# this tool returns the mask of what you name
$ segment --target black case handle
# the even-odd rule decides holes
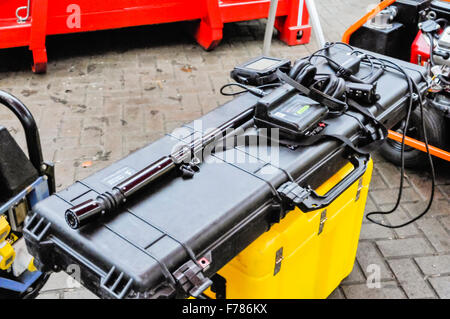
[[[0,103],[4,105],[14,113],[21,123],[24,129],[27,145],[30,160],[34,167],[40,172],[43,159],[40,141],[39,134],[36,123],[31,113],[25,105],[18,99],[12,95],[4,91],[0,91]]]
[[[370,156],[355,156],[350,157],[349,161],[354,165],[354,169],[343,179],[324,195],[318,195],[313,189],[307,198],[297,205],[303,212],[308,212],[326,207],[329,205],[354,183],[363,176],[366,171]]]
[[[354,155],[349,158],[349,161],[353,164],[354,168],[350,174],[349,174],[324,195],[319,195],[313,190],[310,187],[304,188],[293,182],[288,182],[282,185],[278,190],[278,192],[283,202],[283,207],[287,210],[292,210],[296,206],[305,213],[323,208],[329,205],[354,183],[365,173],[371,155]]]
[[[0,90],[0,104],[2,104],[12,111],[22,124],[24,130],[28,151],[29,159],[40,175],[46,175],[49,180],[49,190],[52,195],[56,191],[54,173],[54,167],[52,163],[44,162],[42,152],[39,133],[35,120],[28,108],[17,98],[11,94],[4,91]]]

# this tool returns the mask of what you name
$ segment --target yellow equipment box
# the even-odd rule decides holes
[[[304,214],[298,209],[292,211],[278,224],[273,225],[271,229],[260,237],[239,254],[217,273],[226,279],[225,288],[226,298],[234,299],[249,298],[287,298],[327,298],[344,278],[350,274],[354,264],[362,221],[374,162],[370,160],[365,174],[326,208]],[[353,166],[349,163],[316,190],[318,194],[323,195],[352,171]],[[207,295],[211,297],[215,295],[208,290]]]

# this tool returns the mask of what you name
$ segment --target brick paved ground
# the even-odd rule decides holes
[[[57,184],[60,189],[108,165],[135,150],[153,141],[183,123],[193,120],[227,100],[218,94],[219,87],[229,80],[228,75],[233,66],[260,53],[264,29],[264,20],[226,25],[222,44],[213,52],[205,52],[184,32],[185,24],[173,24],[48,39],[49,65],[47,75],[33,75],[29,69],[29,54],[26,49],[0,50],[1,71],[0,76],[0,88],[16,95],[31,109],[39,124],[45,158],[56,163]],[[390,230],[364,222],[354,271],[330,297],[335,298],[450,298],[450,175],[448,167],[441,168],[438,178],[437,199],[429,215],[404,229]],[[317,0],[327,40],[338,40],[346,28],[365,12],[367,5],[373,0]],[[397,189],[399,170],[375,154],[375,169],[366,211],[391,208]],[[412,217],[424,207],[429,191],[428,173],[408,171],[404,200],[399,212],[386,218],[385,222],[398,223]],[[38,298],[95,298],[84,288],[66,288],[67,276],[60,273],[52,276]],[[272,51],[274,56],[293,58],[306,55],[318,48],[314,42],[306,46],[288,47],[275,39]],[[8,113],[0,108],[0,123],[10,129],[14,136],[24,145],[19,123]],[[382,281],[380,289],[368,289],[366,282],[372,271],[372,263],[380,267]],[[83,169],[81,162],[92,159],[94,165]]]

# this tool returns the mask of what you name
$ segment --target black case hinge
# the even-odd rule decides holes
[[[102,288],[114,297],[118,299],[121,299],[125,297],[129,291],[134,281],[130,278],[128,279],[124,273],[116,270],[116,266],[113,266],[105,277],[101,279],[100,283],[100,287]]]
[[[204,276],[202,272],[204,268],[200,266],[192,260],[190,260],[182,266],[176,271],[173,274],[174,277],[183,290],[191,296],[198,297],[205,290],[212,285],[213,282],[208,278]]]
[[[282,200],[282,204],[284,209],[288,210],[292,210],[296,207],[299,207],[311,194],[312,190],[308,188],[304,188],[300,186],[294,182],[286,182],[278,188],[278,192]]]
[[[51,226],[51,223],[46,221],[43,217],[38,216],[38,215],[39,214],[35,213],[27,220],[26,220],[23,232],[27,235],[27,237],[31,238],[37,243],[41,242],[49,230]]]

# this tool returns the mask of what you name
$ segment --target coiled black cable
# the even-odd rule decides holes
[[[430,44],[430,62],[431,66],[435,66],[434,57],[434,38],[432,34],[428,33],[426,33],[427,37],[429,38]]]
[[[271,88],[273,87],[277,87],[281,85],[280,83],[271,83],[263,85],[256,87],[247,86],[243,84],[232,82],[234,83],[229,83],[222,86],[220,90],[220,93],[225,96],[235,96],[244,93],[248,92],[256,96],[261,97],[267,94],[263,89]],[[236,86],[243,89],[242,91],[228,93],[224,91],[226,88]]]
[[[417,85],[406,72],[404,69],[394,62],[381,58],[379,58],[361,51],[353,49],[352,54],[362,54],[363,56],[362,62],[370,64],[371,69],[370,73],[362,78],[363,80],[368,77],[372,77],[374,73],[374,66],[377,65],[382,70],[388,67],[396,70],[402,73],[408,84],[409,99],[408,108],[405,119],[404,132],[401,144],[401,175],[398,196],[395,204],[393,208],[387,211],[374,211],[366,215],[366,218],[370,221],[381,226],[389,228],[399,228],[410,224],[417,220],[426,214],[431,207],[434,198],[435,188],[435,171],[429,148],[423,116],[423,102],[421,93],[418,88]],[[417,92],[419,104],[421,112],[421,124],[428,156],[431,170],[432,184],[432,190],[428,204],[424,211],[412,219],[400,225],[386,225],[373,220],[370,216],[379,214],[384,215],[390,214],[396,211],[400,205],[403,193],[405,166],[404,168],[405,132],[408,130],[410,118],[413,107],[413,99],[414,91]],[[340,66],[337,62],[328,57],[321,54],[312,54],[315,56],[325,58],[328,62]],[[353,76],[350,80],[360,80]],[[424,79],[423,75],[419,72],[423,79]],[[433,42],[431,39],[431,43],[433,46]]]
[[[361,51],[353,49],[350,45],[346,46],[352,49],[352,54],[361,54],[362,58],[361,62],[368,63],[372,70],[360,80],[354,76],[349,77],[350,81],[364,82],[365,79],[370,78],[368,82],[372,82],[371,77],[377,78],[374,74],[375,65],[379,67],[379,71],[377,71],[379,75],[388,67],[398,71],[403,75],[408,85],[408,93],[409,93],[407,113],[405,117],[404,133],[402,138],[401,159],[401,175],[398,196],[395,204],[393,208],[387,211],[374,211],[366,215],[366,218],[370,221],[381,226],[389,228],[399,228],[410,224],[417,220],[426,214],[431,207],[434,198],[435,188],[435,171],[429,148],[423,116],[423,102],[421,93],[416,84],[406,72],[404,69],[394,62],[381,58],[376,57]],[[379,214],[384,215],[390,214],[396,211],[400,205],[403,191],[405,172],[404,162],[405,142],[406,135],[405,134],[408,128],[411,115],[413,109],[414,95],[414,91],[417,92],[419,104],[421,112],[421,124],[428,156],[431,170],[432,180],[432,190],[428,204],[424,211],[412,219],[399,225],[388,225],[380,223],[372,219],[370,216]],[[326,47],[315,52],[309,57],[309,61],[311,61],[313,57],[318,57],[323,58],[336,66],[340,66],[335,60],[318,52],[328,49],[335,44],[331,44]],[[419,72],[422,78],[427,82],[423,75]],[[432,46],[434,42],[431,40]]]
[[[333,64],[340,69],[344,69],[339,64],[331,58],[320,53],[338,44],[344,45],[352,50],[350,54],[358,54],[362,55],[361,63],[369,64],[370,68],[370,72],[361,79],[359,79],[352,75],[349,80],[353,80],[364,83],[364,81],[374,82],[382,73],[387,68],[395,70],[401,73],[407,82],[408,100],[407,113],[406,113],[401,144],[401,173],[399,189],[396,202],[393,208],[387,211],[376,211],[368,213],[365,217],[370,221],[383,227],[392,228],[401,228],[414,222],[425,215],[430,209],[434,200],[435,188],[435,171],[432,158],[429,149],[428,139],[424,121],[423,108],[424,106],[421,92],[414,80],[406,73],[405,68],[419,73],[424,81],[428,84],[426,79],[421,72],[406,67],[402,67],[392,61],[374,56],[356,49],[344,43],[337,42],[335,43],[328,43],[325,47],[318,50],[309,56],[308,59],[311,63],[312,57],[323,58],[329,63]],[[403,193],[404,180],[405,176],[405,160],[404,156],[405,148],[405,141],[406,137],[405,133],[408,129],[411,115],[413,108],[415,91],[417,94],[417,98],[421,114],[421,125],[430,166],[430,170],[432,181],[431,192],[427,207],[419,214],[408,221],[398,225],[386,225],[375,220],[370,216],[377,215],[387,215],[396,211],[400,205]],[[277,86],[277,83],[267,85],[256,88],[250,88],[244,85],[237,83],[232,83],[223,86],[220,91],[222,94],[232,96],[245,92],[249,92],[256,95],[262,96],[260,92],[264,87]],[[233,93],[226,93],[222,90],[233,85],[239,86],[245,90]],[[375,66],[379,67],[377,73],[375,73]],[[434,45],[432,39],[430,44]],[[326,76],[324,73],[319,75]]]
[[[409,99],[409,104],[403,131],[401,155],[401,174],[399,191],[395,205],[391,210],[385,211],[376,211],[368,213],[365,217],[371,222],[387,228],[391,228],[392,229],[404,227],[414,222],[425,215],[430,209],[434,199],[435,189],[435,172],[432,158],[429,149],[429,147],[423,115],[423,101],[421,93],[417,85],[404,70],[400,66],[393,62],[388,60],[380,59],[382,61],[390,64],[404,75],[408,83]],[[387,215],[396,211],[400,204],[403,192],[404,176],[404,155],[406,131],[408,130],[410,116],[412,111],[414,90],[417,92],[419,106],[421,113],[421,123],[423,135],[429,161],[432,180],[431,192],[427,207],[419,214],[415,217],[408,221],[398,225],[387,225],[374,220],[369,216],[376,215]]]

